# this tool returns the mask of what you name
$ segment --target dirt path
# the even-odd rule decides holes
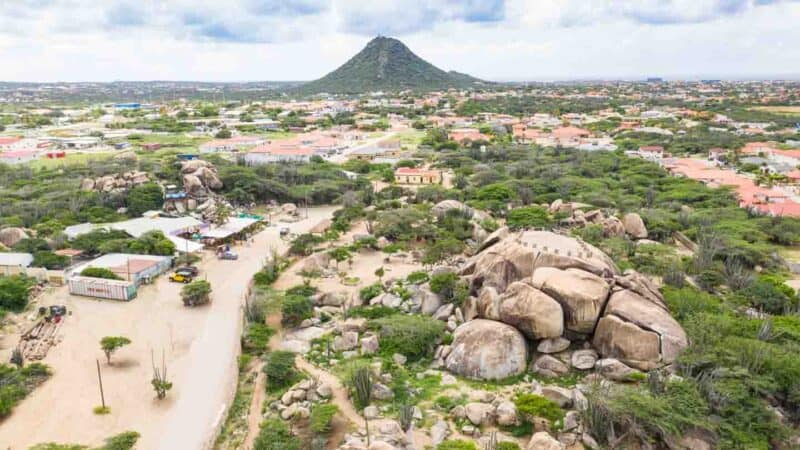
[[[243,449],[247,450],[251,449],[258,433],[261,420],[261,414],[262,406],[264,401],[266,384],[266,375],[257,366],[258,373],[255,381],[253,395],[248,414],[248,432],[243,444]]]

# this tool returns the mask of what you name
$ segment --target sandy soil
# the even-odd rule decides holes
[[[213,292],[211,305],[193,309],[185,308],[178,297],[181,286],[161,277],[153,284],[140,289],[138,297],[131,302],[103,301],[69,295],[65,286],[42,296],[40,304],[65,304],[72,313],[62,328],[63,342],[52,348],[44,361],[55,371],[53,377],[23,401],[0,426],[0,448],[18,450],[37,443],[50,441],[96,445],[111,435],[128,430],[138,431],[142,436],[137,447],[141,449],[201,449],[213,437],[236,388],[238,345],[241,323],[241,303],[248,283],[272,248],[283,250],[287,244],[278,237],[280,225],[268,228],[257,235],[254,243],[236,249],[240,256],[238,261],[218,261],[209,254],[200,265],[201,275],[211,282]],[[170,379],[175,385],[164,401],[156,401],[150,382],[152,376],[151,351],[155,352],[157,360],[164,351]],[[98,342],[105,335],[125,335],[134,342],[114,355],[111,367],[106,364]],[[289,225],[293,232],[302,233],[333,213],[334,207],[311,209],[309,218]],[[91,409],[100,404],[95,359],[100,359],[106,402],[112,414],[101,416],[94,415]]]
[[[398,255],[394,255],[387,261],[388,255],[380,251],[365,249],[360,251],[357,255],[353,254],[352,265],[345,261],[340,263],[338,271],[345,273],[347,277],[358,277],[360,281],[354,286],[346,286],[339,277],[311,279],[311,284],[321,292],[346,292],[356,295],[360,289],[380,281],[374,273],[379,267],[383,267],[385,272],[383,281],[394,278],[404,278],[412,272],[424,269],[420,264],[414,263],[412,258],[409,254],[404,258]],[[303,283],[304,279],[299,273],[302,264],[298,263],[281,275],[273,286],[278,289],[286,289],[295,285]],[[353,236],[368,234],[364,222],[355,223],[349,232],[342,235],[340,239],[329,245],[332,247],[353,244]]]

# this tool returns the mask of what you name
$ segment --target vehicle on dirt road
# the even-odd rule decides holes
[[[280,236],[286,236],[290,234],[290,230],[288,227],[284,227],[280,229]]]
[[[170,275],[168,279],[172,282],[190,283],[193,279],[192,274],[188,271],[184,271],[178,270]]]
[[[199,269],[195,266],[182,266],[178,268],[177,267],[176,272],[185,272],[189,274],[193,277],[197,277],[199,273]]]
[[[232,251],[226,251],[218,254],[218,258],[222,260],[237,260],[238,258],[238,254]]]

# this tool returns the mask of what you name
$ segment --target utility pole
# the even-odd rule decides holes
[[[99,359],[96,359],[97,370],[101,400],[101,404],[103,409],[107,408],[106,407],[104,399],[104,394],[101,375],[100,368]]]

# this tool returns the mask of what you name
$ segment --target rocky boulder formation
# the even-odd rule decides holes
[[[218,175],[216,167],[208,161],[195,159],[181,162],[181,171],[184,189],[189,195],[200,196],[208,194],[208,193],[222,188],[223,184]]]
[[[632,237],[636,239],[642,239],[647,238],[648,234],[647,230],[643,221],[639,214],[635,213],[628,213],[623,217],[622,222],[626,233]]]
[[[603,278],[588,272],[578,269],[556,270],[547,270],[541,289],[559,302],[564,312],[565,325],[568,329],[577,333],[590,334],[593,330],[609,292],[609,285]]]
[[[92,191],[98,192],[115,193],[123,192],[133,187],[146,183],[150,181],[149,175],[145,172],[141,171],[130,171],[122,173],[94,178],[86,178],[82,180],[80,186],[81,190],[89,192]]]
[[[501,228],[487,238],[482,250],[462,268],[461,275],[471,275],[471,286],[474,291],[479,291],[482,286],[487,285],[493,286],[502,293],[510,283],[532,276],[534,269],[540,267],[553,267],[563,269],[576,268],[599,275],[613,275],[618,273],[618,269],[610,258],[594,246],[570,237],[551,232],[529,230],[510,234],[505,228]],[[501,237],[504,233],[508,233],[505,237]]]
[[[0,230],[0,243],[6,247],[12,247],[20,241],[24,239],[28,239],[30,236],[24,229],[15,227],[3,228],[5,229]]]
[[[688,345],[688,339],[683,329],[666,309],[648,300],[642,296],[630,290],[620,290],[613,293],[607,303],[604,315],[598,323],[593,341],[594,345],[604,357],[616,358],[629,365],[644,370],[649,370],[674,361],[680,351]]]
[[[598,249],[572,237],[545,231],[528,231],[517,233],[498,230],[460,272],[469,283],[478,317],[509,325],[528,339],[538,352],[533,369],[546,376],[553,376],[566,371],[569,365],[579,370],[589,370],[599,358],[613,358],[636,369],[649,370],[672,363],[688,342],[685,332],[670,314],[658,287],[647,277],[631,270],[621,274],[610,258]],[[500,373],[511,374],[507,362],[483,357],[484,348],[496,348],[495,341],[511,342],[512,332],[487,320],[474,320],[458,327],[451,352],[446,361],[448,369],[472,377],[496,376]],[[568,348],[582,346],[583,350],[572,359]],[[550,353],[553,357],[540,357]]]
[[[525,283],[519,282],[513,282],[499,300],[499,317],[501,321],[515,327],[531,339],[547,339],[561,336],[564,328],[562,308],[556,300],[539,290]]]
[[[523,336],[515,327],[499,322],[482,319],[475,319],[461,325],[455,330],[450,352],[445,361],[446,368],[452,372],[469,378],[486,379],[501,379],[522,373],[525,369],[528,350],[527,343]]]

